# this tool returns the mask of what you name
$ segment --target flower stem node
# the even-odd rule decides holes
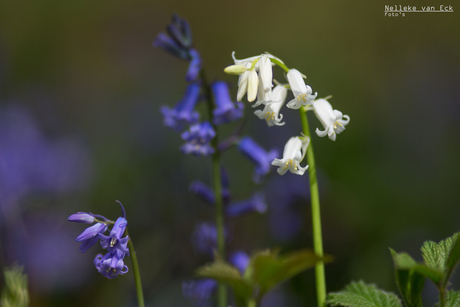
[[[322,131],[317,128],[315,132],[318,136],[323,137],[327,135],[331,140],[335,141],[336,135],[341,133],[345,128],[345,126],[349,123],[350,119],[348,115],[343,115],[342,112],[333,109],[330,103],[325,99],[318,99],[313,102],[313,109],[317,117],[321,122],[325,130]]]
[[[283,155],[283,159],[274,159],[271,165],[278,166],[278,170],[277,170],[280,175],[284,175],[288,170],[293,173],[299,175],[303,175],[306,170],[308,169],[308,165],[304,167],[300,167],[300,162],[304,159],[310,139],[311,138],[305,137],[291,137],[286,144],[284,148]]]

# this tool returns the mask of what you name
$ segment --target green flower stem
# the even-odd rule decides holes
[[[253,299],[252,299],[248,301],[247,307],[257,307],[257,301]]]
[[[438,288],[439,294],[439,307],[444,307],[446,306],[446,302],[445,289],[444,285],[440,285]]]
[[[128,247],[130,252],[130,256],[132,264],[132,268],[134,276],[135,281],[137,298],[139,307],[144,307],[144,300],[142,286],[140,274],[139,267],[135,250],[132,241],[131,236],[128,242]],[[127,229],[125,233],[129,236]]]
[[[304,135],[310,138],[310,142],[306,154],[308,165],[310,186],[311,202],[312,216],[313,238],[314,252],[322,258],[323,254],[322,233],[321,228],[319,193],[317,181],[316,171],[313,148],[308,122],[307,113],[303,108],[300,108],[300,112],[303,130]],[[326,288],[324,264],[325,263],[321,262],[315,266],[315,267],[317,298],[317,303],[318,307],[323,307],[326,296]]]
[[[285,64],[278,60],[273,58],[270,58],[271,62],[277,65],[287,72],[285,73],[289,72],[289,69]]]
[[[220,154],[217,148],[218,146],[218,130],[217,126],[213,124],[213,112],[214,107],[213,98],[210,88],[206,80],[206,76],[202,68],[200,75],[203,85],[202,85],[206,93],[208,105],[209,118],[215,132],[216,132],[216,136],[211,141],[211,146],[215,149],[215,153],[212,156],[212,168],[213,186],[215,198],[215,220],[217,231],[217,249],[219,256],[223,259],[225,259],[225,249],[224,226],[224,214],[222,198],[221,174],[220,165]],[[224,284],[219,284],[217,294],[218,307],[227,307],[227,289]]]

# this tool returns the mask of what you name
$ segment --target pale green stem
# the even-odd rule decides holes
[[[321,224],[320,211],[319,194],[316,171],[312,142],[308,123],[307,112],[302,108],[300,108],[300,112],[303,130],[304,135],[310,138],[310,142],[308,147],[306,156],[308,165],[310,186],[311,203],[312,217],[313,239],[314,250],[317,255],[321,257],[323,256],[323,250],[322,237]],[[315,267],[316,286],[317,294],[317,303],[318,307],[323,307],[326,296],[326,288],[324,264],[323,262],[319,262]]]
[[[443,284],[438,287],[439,295],[439,307],[445,307],[446,305],[446,303],[445,288]]]
[[[254,299],[252,299],[248,301],[247,307],[257,307],[257,301]]]
[[[212,169],[213,185],[215,200],[215,220],[217,232],[217,249],[219,256],[225,259],[225,249],[224,226],[224,210],[223,208],[222,195],[220,161],[220,154],[217,148],[218,146],[218,127],[212,123],[214,106],[212,93],[206,80],[206,77],[203,68],[200,73],[204,90],[205,90],[208,101],[208,108],[210,121],[217,136],[210,142],[215,151],[215,152],[212,156]],[[218,307],[227,307],[227,289],[224,284],[219,284],[217,293]]]
[[[132,241],[131,237],[128,242],[128,247],[130,252],[130,256],[132,264],[132,268],[135,281],[137,298],[139,307],[144,307],[144,300],[142,286],[140,274],[139,267],[135,250]],[[127,229],[125,233],[129,236]]]

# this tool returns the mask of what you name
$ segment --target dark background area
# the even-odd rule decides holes
[[[396,291],[389,248],[408,252],[421,261],[419,248],[425,239],[440,240],[460,230],[460,209],[458,199],[460,164],[459,122],[460,118],[460,13],[407,13],[405,17],[385,17],[383,1],[129,1],[14,1],[0,1],[0,128],[0,177],[2,265],[9,264],[13,258],[25,266],[29,276],[32,306],[135,306],[136,301],[132,273],[108,281],[93,268],[92,259],[101,250],[98,246],[81,255],[74,239],[85,226],[68,223],[65,218],[76,211],[90,211],[115,220],[121,211],[114,200],[120,200],[126,207],[130,233],[137,250],[147,301],[150,306],[188,306],[181,296],[181,281],[192,276],[195,269],[209,260],[194,253],[190,238],[196,222],[213,219],[213,211],[187,190],[195,178],[210,184],[210,159],[182,155],[178,149],[182,142],[179,135],[164,127],[159,109],[163,105],[173,106],[182,96],[187,83],[183,80],[188,64],[150,46],[156,35],[164,30],[174,12],[187,19],[192,26],[196,48],[200,51],[208,77],[236,83],[238,78],[223,74],[223,68],[232,63],[231,51],[240,59],[268,51],[308,76],[308,82],[321,98],[332,94],[331,105],[351,117],[351,122],[335,142],[313,135],[320,187],[325,251],[335,256],[335,262],[326,266],[328,291],[339,291],[351,280],[363,280],[390,291]],[[235,235],[228,248],[252,251],[278,246],[287,250],[312,246],[309,202],[300,197],[290,208],[303,224],[292,236],[280,235],[277,222],[277,205],[283,198],[283,180],[308,187],[307,178],[289,174],[279,178],[274,168],[263,184],[257,185],[252,182],[253,165],[232,148],[221,158],[230,176],[230,189],[234,200],[249,198],[255,191],[267,191],[268,212],[264,215],[253,214],[230,222]],[[247,118],[244,133],[251,136],[266,148],[282,148],[289,137],[299,133],[301,128],[297,112],[283,108],[286,126],[271,128],[251,114],[254,110],[245,101]],[[300,275],[270,294],[279,306],[312,306],[315,298],[313,269]],[[42,165],[37,174],[51,174],[49,184],[40,176],[23,188],[17,178],[36,164]],[[412,5],[452,5],[455,11],[459,2],[441,3],[437,1],[410,1]],[[431,303],[436,298],[434,287],[427,283],[424,294]],[[311,130],[320,126],[313,115],[310,119]],[[284,82],[281,69],[275,69],[275,78]],[[2,135],[9,132],[13,137],[2,143]],[[235,125],[222,130],[228,134]],[[236,85],[231,92],[236,98]]]

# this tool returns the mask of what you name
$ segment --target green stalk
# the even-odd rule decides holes
[[[218,150],[218,130],[217,126],[213,124],[213,112],[214,107],[213,98],[210,88],[206,80],[206,76],[202,68],[200,75],[203,84],[202,85],[206,93],[208,105],[208,109],[210,121],[217,136],[211,140],[211,146],[215,149],[215,153],[212,156],[212,169],[213,187],[215,199],[215,220],[217,232],[217,249],[219,256],[223,259],[225,259],[225,249],[224,226],[224,212],[222,198],[221,174],[220,165],[220,154]],[[227,289],[224,284],[219,284],[217,293],[218,307],[227,307]]]
[[[315,162],[313,149],[308,122],[307,113],[301,106],[300,112],[303,130],[304,135],[310,138],[310,142],[308,146],[306,155],[309,168],[310,193],[311,197],[312,223],[313,231],[313,240],[314,250],[317,255],[321,257],[323,256],[323,247],[322,240],[321,221],[320,212],[319,193],[316,172]],[[325,263],[321,262],[315,265],[316,286],[317,294],[317,303],[318,307],[323,307],[326,296],[326,288],[324,264]]]
[[[144,307],[144,300],[142,286],[140,274],[139,267],[135,250],[132,241],[131,236],[128,242],[128,246],[130,253],[130,257],[131,259],[133,272],[135,281],[137,298],[139,307]],[[126,234],[129,236],[127,229],[126,230]]]
[[[445,288],[443,284],[438,287],[439,295],[439,307],[445,307],[446,305],[446,303]]]

